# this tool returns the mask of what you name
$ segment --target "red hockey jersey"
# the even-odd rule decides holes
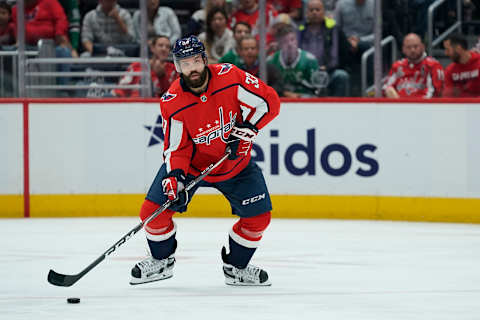
[[[164,141],[164,159],[168,172],[175,169],[181,169],[186,173],[190,173],[196,176],[204,169],[222,157],[225,152],[228,137],[233,126],[237,123],[248,121],[260,129],[266,125],[280,113],[280,101],[276,92],[259,79],[245,72],[230,64],[216,64],[208,66],[210,78],[206,92],[196,95],[186,87],[181,79],[177,79],[163,96],[160,103],[161,114],[163,119]],[[209,182],[224,181],[236,175],[245,168],[250,160],[250,153],[248,156],[226,161],[204,179]]]
[[[168,61],[165,65],[165,73],[163,77],[158,77],[156,73],[152,69],[151,74],[151,79],[152,83],[153,91],[152,93],[154,97],[160,97],[166,92],[169,87],[178,77],[174,64]],[[140,97],[140,90],[136,89],[114,89],[113,92],[115,96],[120,97]],[[141,76],[139,75],[131,76],[133,75],[125,75],[120,79],[119,84],[122,85],[135,85],[141,83]],[[140,62],[134,62],[128,67],[127,72],[141,72],[142,68]]]
[[[232,30],[236,23],[242,21],[248,23],[252,28],[252,34],[255,35],[259,32],[259,9],[256,10],[250,13],[240,9],[235,11],[234,11],[231,17],[230,22],[230,27]],[[267,3],[266,8],[266,24],[267,28],[273,24],[275,16],[279,15],[272,5]]]
[[[38,40],[43,39],[53,39],[58,35],[62,35],[67,36],[68,28],[68,21],[63,8],[57,0],[39,0],[35,5],[29,6],[25,6],[25,39],[27,44],[32,45],[37,45]],[[12,10],[12,20],[15,26],[17,26],[17,6],[14,6]]]
[[[471,51],[471,58],[466,64],[456,63],[451,63],[446,69],[446,78],[445,87],[446,85],[444,96],[449,97],[480,97],[480,53]]]
[[[441,96],[444,84],[444,71],[442,65],[434,58],[426,56],[426,57],[416,64],[411,63],[408,59],[405,58],[397,61],[393,64],[388,76],[387,81],[383,88],[384,90],[388,87],[392,87],[396,90],[400,97],[419,97],[426,98],[439,97]]]

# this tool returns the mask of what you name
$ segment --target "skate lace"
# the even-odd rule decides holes
[[[236,276],[244,280],[253,281],[259,281],[259,277],[261,269],[259,267],[252,265],[249,264],[245,269],[242,269],[234,268],[234,272]]]
[[[153,258],[148,258],[138,263],[139,268],[144,272],[149,273],[147,272],[157,271],[164,267],[167,263],[168,259],[157,260]]]

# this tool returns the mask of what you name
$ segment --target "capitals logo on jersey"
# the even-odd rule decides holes
[[[219,73],[218,71],[218,75],[222,75],[227,73],[232,69],[232,65],[227,63],[223,63],[225,64],[219,64],[220,68],[221,66]]]
[[[214,120],[213,125],[211,123],[207,123],[204,128],[202,127],[198,129],[199,133],[193,138],[194,144],[205,144],[210,145],[211,142],[219,137],[226,143],[228,138],[228,134],[231,130],[235,124],[237,113],[233,114],[231,110],[229,113],[229,122],[225,123],[223,112],[223,107],[221,106],[218,108],[219,120]]]
[[[167,91],[161,98],[161,101],[166,102],[173,100],[177,95],[175,94],[173,94]]]

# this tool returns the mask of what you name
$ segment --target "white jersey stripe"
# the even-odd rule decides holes
[[[269,111],[267,101],[262,98],[246,90],[242,86],[238,86],[237,97],[239,101],[244,103],[255,109],[255,111],[250,121],[255,126],[265,114]]]
[[[171,162],[170,164],[171,157],[171,153],[177,150],[181,143],[183,134],[183,122],[171,118],[170,124],[169,137],[169,145],[168,149],[164,151],[164,155],[167,173],[171,171]]]
[[[432,98],[434,93],[435,88],[434,87],[432,82],[432,78],[430,72],[427,76],[426,83],[427,88],[427,92],[425,96],[425,98]]]

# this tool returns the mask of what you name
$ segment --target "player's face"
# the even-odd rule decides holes
[[[150,46],[150,48],[154,56],[158,59],[164,60],[168,58],[170,51],[170,42],[167,38],[163,37],[159,37],[155,42],[155,43]]]
[[[200,54],[194,56],[183,59],[178,62],[183,78],[188,86],[192,88],[198,88],[202,86],[205,82],[207,76],[207,72],[204,59]]]
[[[312,0],[308,2],[308,3],[306,16],[308,21],[311,23],[320,23],[324,21],[324,7],[322,1],[318,0]]]
[[[404,55],[411,61],[415,61],[419,60],[422,56],[424,52],[424,46],[419,38],[415,36],[411,36],[413,37],[407,37],[404,41],[402,49]]]

